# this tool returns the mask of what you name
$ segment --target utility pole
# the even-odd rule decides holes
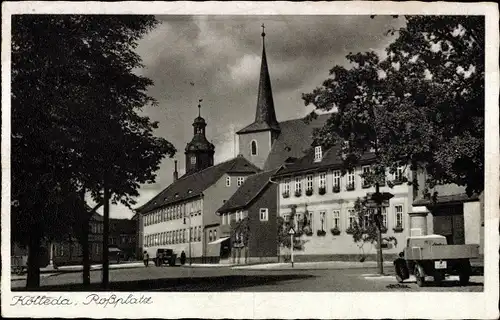
[[[110,199],[109,191],[107,183],[107,179],[105,178],[103,183],[104,187],[104,206],[103,211],[104,209],[103,230],[103,247],[102,258],[103,256],[102,265],[103,263],[102,270],[102,289],[109,289],[109,251],[108,247],[109,235],[109,197]]]

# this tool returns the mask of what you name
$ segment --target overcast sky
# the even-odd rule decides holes
[[[146,107],[143,112],[161,124],[156,134],[165,138],[174,144],[178,151],[175,157],[178,161],[181,176],[184,172],[184,147],[192,137],[192,123],[197,114],[198,99],[203,99],[201,112],[207,123],[207,139],[215,144],[215,163],[230,159],[236,154],[234,132],[254,121],[262,47],[261,24],[265,24],[267,56],[277,117],[279,121],[301,117],[312,110],[305,107],[300,94],[310,92],[328,77],[328,71],[335,65],[347,66],[345,56],[350,52],[374,51],[382,55],[392,38],[383,34],[392,27],[401,27],[404,23],[404,17],[377,16],[373,20],[368,16],[157,16],[161,24],[141,41],[137,51],[146,67],[137,71],[155,82],[148,92],[159,101],[159,107]],[[145,203],[172,182],[173,159],[166,158],[163,162],[155,183],[141,187],[138,205]],[[121,206],[112,206],[110,216],[118,218],[130,218],[133,214],[131,210]]]

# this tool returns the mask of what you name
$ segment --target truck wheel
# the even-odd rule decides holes
[[[471,271],[471,266],[469,261],[467,259],[467,261],[462,263],[459,270],[459,281],[460,285],[464,286],[468,284],[470,279]]]
[[[421,269],[422,268],[417,265],[416,264],[414,273],[416,280],[416,282],[419,287],[424,287],[425,285],[425,276],[422,271]]]
[[[409,270],[408,270],[406,265],[406,261],[402,259],[398,259],[394,261],[395,272],[396,274],[396,281],[397,279],[398,283],[402,283],[405,279],[408,279],[409,275]]]

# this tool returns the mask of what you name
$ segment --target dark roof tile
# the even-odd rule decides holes
[[[239,156],[232,159],[207,168],[202,170],[182,177],[175,181],[144,205],[136,210],[142,213],[144,213],[169,204],[200,196],[206,189],[217,181],[224,173],[255,173],[261,171],[245,158],[243,156]]]
[[[330,116],[330,114],[323,114],[307,123],[302,118],[285,121],[279,123],[281,131],[277,139],[273,143],[270,154],[267,158],[264,166],[264,170],[270,170],[278,167],[284,163],[289,158],[301,158],[311,148],[313,129],[323,127]]]
[[[223,206],[217,211],[221,212],[226,212],[243,208],[249,205],[258,195],[266,186],[269,182],[269,180],[272,176],[278,169],[274,169],[272,170],[263,172],[247,177],[245,181],[232,196],[229,200],[225,202]]]

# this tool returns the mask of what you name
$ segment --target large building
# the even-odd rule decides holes
[[[241,155],[227,161],[214,165],[213,159],[214,147],[206,138],[205,133],[206,122],[200,115],[193,121],[194,136],[185,148],[186,172],[184,176],[177,178],[177,170],[175,170],[173,183],[166,188],[142,207],[136,210],[140,213],[143,248],[153,259],[158,248],[170,248],[179,256],[184,251],[188,260],[204,262],[220,260],[220,248],[224,239],[220,240],[220,217],[216,215],[216,211],[243,183],[246,178],[260,170]]]
[[[272,179],[280,183],[278,198],[280,216],[287,220],[291,219],[292,211],[295,216],[293,220],[295,230],[299,231],[306,230],[300,238],[304,241],[303,250],[296,251],[296,260],[352,260],[362,257],[373,257],[376,253],[376,246],[369,243],[363,244],[353,242],[352,231],[355,223],[359,223],[358,215],[354,208],[355,201],[359,198],[363,198],[369,193],[375,193],[375,187],[366,183],[360,174],[370,169],[370,165],[373,161],[373,157],[369,154],[364,155],[359,166],[342,176],[342,161],[335,147],[327,150],[317,146],[305,156],[294,163],[280,169]],[[411,210],[414,188],[403,181],[414,179],[411,172],[406,172],[402,166],[393,174],[386,173],[386,179],[395,185],[391,188],[386,183],[380,187],[380,192],[392,193],[393,197],[389,201],[388,207],[382,208],[383,226],[383,237],[395,237],[399,246],[395,246],[393,242],[384,243],[382,247],[385,255],[393,257],[401,251],[410,230],[410,220],[408,214]],[[282,254],[288,254],[288,250],[283,250]]]
[[[243,263],[266,262],[276,261],[278,256],[277,244],[276,239],[278,227],[277,218],[277,184],[270,180],[276,169],[258,173],[247,178],[245,182],[223,206],[218,209],[218,213],[221,217],[221,236],[230,238],[230,247],[231,253],[226,261],[232,263]]]

